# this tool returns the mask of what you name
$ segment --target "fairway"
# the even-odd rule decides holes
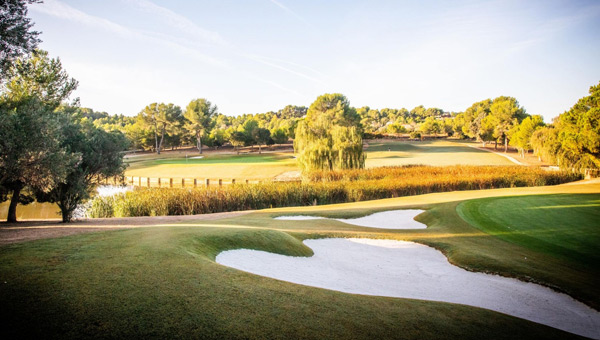
[[[364,237],[412,241],[432,246],[442,251],[453,264],[475,271],[491,272],[541,283],[565,292],[593,306],[600,306],[598,264],[581,265],[575,260],[570,260],[512,242],[476,228],[461,218],[455,209],[463,201],[489,197],[548,198],[560,193],[573,195],[569,206],[590,204],[590,196],[600,194],[600,184],[559,185],[561,186],[453,192],[326,206],[271,209],[232,218],[210,221],[193,221],[167,226],[95,233],[0,246],[0,277],[7,282],[0,291],[4,306],[1,317],[13,326],[2,331],[5,338],[20,334],[38,335],[59,334],[64,338],[88,337],[93,334],[109,334],[113,337],[283,338],[394,338],[417,339],[429,338],[470,339],[492,338],[497,339],[565,339],[578,337],[561,331],[499,313],[473,307],[437,302],[346,294],[273,280],[217,265],[213,260],[220,251],[239,248],[256,249],[285,255],[310,256],[313,252],[300,241],[307,239],[333,237]],[[427,209],[417,219],[429,226],[425,230],[389,230],[354,226],[333,220],[283,221],[272,218],[283,215],[313,215],[340,218],[358,217],[380,211],[407,208]]]
[[[199,154],[190,154],[188,158],[180,153],[174,154],[164,153],[160,155],[145,155],[133,157],[127,159],[129,166],[126,172],[126,176],[157,177],[229,179],[233,178],[238,179],[262,180],[274,178],[285,173],[300,170],[292,152],[286,153],[274,153],[231,155],[205,153],[201,159],[191,159]],[[515,165],[504,157],[485,151],[469,147],[463,143],[444,140],[428,141],[404,141],[379,140],[375,141],[366,141],[369,147],[365,148],[367,168],[390,166],[415,165],[416,164],[438,166],[455,165]]]
[[[378,140],[376,141],[368,141],[369,146],[366,149],[367,156],[366,163],[367,168],[386,166],[410,165],[417,164],[437,166],[458,165],[515,165],[507,159],[498,155],[485,151],[469,147],[463,143],[444,140],[400,142],[394,141]]]
[[[145,157],[140,160],[133,158],[128,159],[129,166],[126,171],[126,176],[204,178],[216,179],[220,178],[229,179],[248,179],[252,180],[273,178],[285,172],[298,170],[293,154],[289,153],[265,153],[263,154],[229,155],[206,154],[200,159],[190,157],[198,157],[198,154],[192,154],[188,157],[182,156],[175,158],[158,155],[154,158]]]

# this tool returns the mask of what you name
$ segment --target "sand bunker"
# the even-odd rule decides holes
[[[216,258],[217,263],[255,274],[295,283],[349,293],[450,302],[480,307],[504,313],[543,324],[580,335],[600,339],[600,313],[568,296],[539,285],[494,275],[470,272],[450,264],[442,253],[430,247],[415,243],[389,240],[355,239],[332,239],[305,240],[304,243],[315,251],[313,257],[291,257],[260,251],[241,249],[222,252]]]
[[[415,221],[414,218],[425,210],[413,209],[407,209],[405,210],[394,210],[381,212],[358,218],[348,219],[333,219],[335,220],[354,225],[366,227],[386,229],[424,229],[427,227],[425,224]],[[327,219],[323,217],[295,215],[297,216],[283,216],[277,217],[274,219],[283,220],[304,220]]]
[[[192,157],[188,157],[191,159],[201,159],[205,157],[203,156],[196,156]]]

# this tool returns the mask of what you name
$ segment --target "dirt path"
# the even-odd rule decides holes
[[[23,242],[39,239],[52,238],[65,236],[89,232],[145,227],[176,223],[186,221],[205,220],[214,220],[247,214],[253,211],[240,211],[236,212],[228,212],[197,215],[175,216],[139,217],[117,218],[82,219],[66,224],[60,222],[60,220],[33,220],[14,223],[0,223],[0,245]]]

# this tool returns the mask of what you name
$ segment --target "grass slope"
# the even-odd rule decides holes
[[[214,257],[222,250],[241,248],[256,249],[296,256],[310,256],[312,252],[301,243],[302,239],[324,237],[366,237],[411,240],[431,245],[445,252],[452,262],[471,269],[497,272],[511,276],[524,276],[577,293],[576,282],[589,279],[589,300],[598,301],[597,280],[591,273],[571,273],[562,281],[554,281],[559,273],[570,270],[562,259],[504,240],[473,227],[458,215],[456,208],[460,200],[494,196],[569,193],[573,194],[600,193],[600,185],[563,185],[554,187],[505,189],[435,194],[329,206],[272,209],[234,218],[158,227],[96,233],[16,244],[0,247],[0,300],[3,304],[0,314],[6,325],[0,332],[4,339],[23,335],[68,338],[113,338],[133,337],[156,338],[300,338],[342,338],[346,339],[385,338],[419,339],[430,338],[463,339],[565,339],[578,337],[545,326],[479,308],[435,302],[354,295],[297,285],[253,275],[215,264]],[[415,231],[360,228],[331,220],[301,221],[274,221],[273,216],[302,213],[351,217],[386,209],[420,207],[429,210],[417,218],[429,225],[428,229]]]
[[[579,264],[590,267],[598,266],[600,262],[600,254],[597,249],[600,242],[600,194],[561,194],[558,195],[494,198],[467,201],[458,205],[457,210],[460,216],[472,225],[485,232],[507,241],[535,251],[552,255]]]

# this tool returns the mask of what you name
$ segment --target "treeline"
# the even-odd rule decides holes
[[[201,146],[219,147],[228,143],[237,148],[242,146],[284,144],[295,138],[295,132],[300,120],[305,118],[308,107],[289,105],[277,111],[271,111],[264,113],[230,116],[219,113],[216,105],[204,98],[192,100],[185,109],[171,103],[151,103],[135,116],[111,115],[105,112],[97,112],[87,108],[65,106],[60,108],[83,120],[92,122],[96,127],[100,127],[108,131],[121,131],[129,140],[132,148],[156,151],[167,149],[174,149],[187,145],[196,145],[200,153]],[[361,132],[368,135],[389,134],[403,134],[417,131],[426,134],[453,135],[451,114],[437,108],[427,108],[419,106],[411,110],[386,108],[381,110],[365,107],[354,109],[360,118]]]
[[[598,100],[599,85],[590,88],[590,95],[579,100],[575,106],[555,119],[552,124],[545,124],[541,115],[529,115],[514,97],[503,96],[474,103],[463,112],[447,112],[439,108],[427,108],[421,105],[411,109],[372,109],[368,107],[350,108],[357,116],[357,125],[362,137],[404,136],[417,139],[426,136],[451,136],[455,138],[470,139],[501,146],[506,151],[510,145],[519,150],[522,156],[532,150],[540,159],[565,168],[583,169],[600,167],[599,163]],[[308,107],[289,105],[280,110],[256,114],[245,114],[238,116],[229,116],[219,113],[216,105],[205,99],[193,99],[185,109],[173,104],[154,103],[147,106],[136,116],[111,115],[84,108],[63,106],[61,109],[108,131],[120,130],[128,139],[132,148],[159,151],[166,148],[174,149],[186,145],[196,145],[201,153],[201,146],[218,147],[229,143],[236,148],[243,146],[283,144],[295,139],[299,123],[306,120]]]

